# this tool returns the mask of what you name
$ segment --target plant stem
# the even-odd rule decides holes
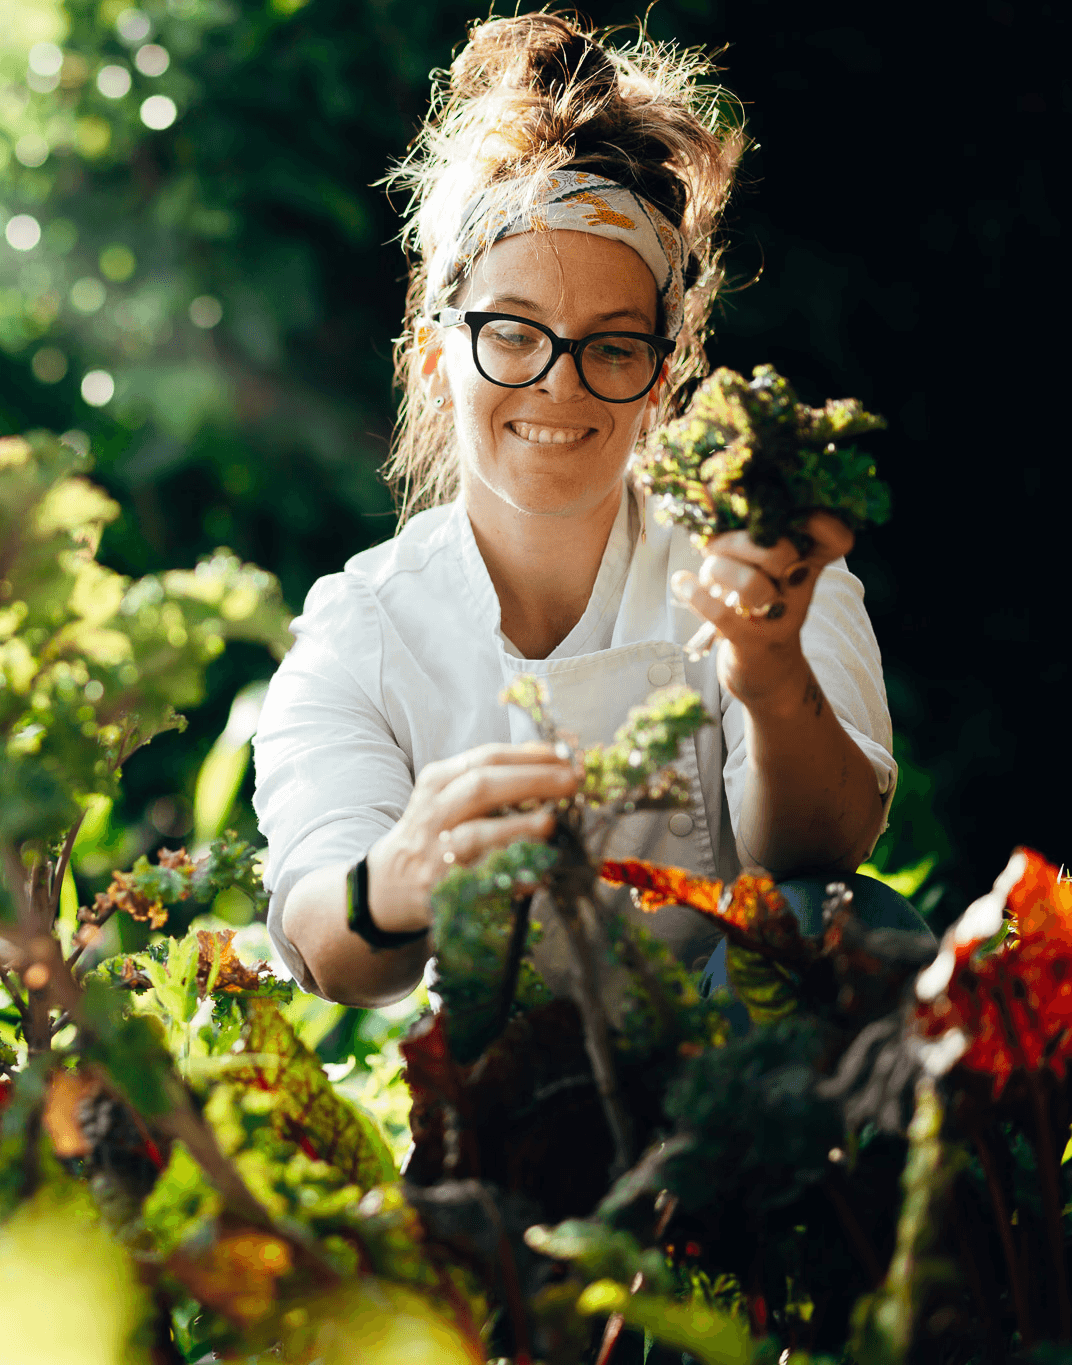
[[[619,1091],[607,1019],[603,1008],[595,959],[581,916],[581,905],[591,903],[591,893],[597,874],[589,859],[579,832],[580,812],[572,810],[559,820],[550,843],[561,851],[561,859],[551,875],[549,890],[552,903],[571,945],[577,969],[574,994],[582,1019],[586,1048],[603,1110],[614,1145],[615,1157],[611,1169],[612,1180],[621,1175],[632,1165],[632,1126]]]
[[[11,999],[19,1015],[25,1030],[29,1018],[29,1012],[25,1001],[9,970],[0,966],[0,982]]]
[[[982,1164],[995,1214],[1004,1255],[1020,1333],[1024,1347],[1031,1350],[1036,1342],[1026,1291],[1011,1234],[1011,1219],[993,1151],[981,1131],[976,1131],[974,1137],[976,1148]]]
[[[87,812],[83,811],[69,830],[57,860],[50,868],[49,887],[49,894],[51,917],[54,923],[58,910],[63,882],[77,836],[84,821]]]
[[[478,1182],[474,1182],[480,1202],[489,1220],[498,1231],[497,1248],[497,1269],[502,1283],[503,1293],[514,1334],[514,1355],[515,1365],[520,1365],[520,1361],[531,1362],[531,1352],[528,1336],[528,1325],[514,1255],[498,1209],[485,1187]]]
[[[595,1365],[607,1365],[618,1341],[625,1324],[624,1315],[619,1312],[614,1312],[608,1318],[604,1331]]]
[[[492,1037],[497,1037],[505,1028],[514,998],[528,931],[532,896],[528,895],[520,899],[515,905],[513,922]]]
[[[598,977],[591,948],[576,906],[555,895],[553,902],[570,940],[578,969],[576,1000],[583,1020],[586,1047],[603,1109],[615,1148],[612,1178],[616,1178],[628,1170],[632,1162],[632,1143],[631,1124],[620,1095],[610,1042],[608,1026],[600,997]]]
[[[88,938],[75,946],[66,961],[66,966],[70,969],[76,964],[85,950],[91,944]],[[116,912],[116,907],[112,905],[97,918],[94,922],[87,922],[83,927],[100,929]]]
[[[1043,1209],[1047,1229],[1055,1283],[1060,1341],[1072,1340],[1072,1309],[1070,1305],[1062,1219],[1062,1205],[1058,1159],[1049,1122],[1049,1108],[1042,1081],[1038,1073],[1029,1073],[1028,1081],[1036,1121],[1037,1137],[1036,1155],[1040,1177]]]

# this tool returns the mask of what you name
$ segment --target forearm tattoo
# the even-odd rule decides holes
[[[824,708],[825,700],[821,690],[813,674],[809,671],[808,679],[803,700],[806,705],[813,705],[815,716],[820,716]]]

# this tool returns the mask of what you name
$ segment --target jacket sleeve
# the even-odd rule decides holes
[[[269,849],[264,883],[271,896],[267,923],[273,942],[300,984],[307,990],[317,989],[305,962],[282,931],[282,912],[287,895],[306,872],[337,862],[356,862],[401,816],[413,787],[412,761],[399,745],[384,714],[381,695],[382,633],[377,603],[361,575],[341,573],[318,580],[308,595],[302,615],[291,624],[296,642],[271,680],[254,743],[256,774],[255,810]]]
[[[841,559],[826,567],[820,575],[801,635],[803,650],[823,693],[847,733],[871,762],[885,809],[887,813],[896,787],[897,767],[892,754],[892,730],[877,640],[863,604],[863,586]],[[738,830],[745,785],[747,758],[743,709],[740,702],[722,690],[723,732],[727,755],[724,767],[725,790],[734,833]]]

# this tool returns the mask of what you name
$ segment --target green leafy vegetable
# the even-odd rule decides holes
[[[889,516],[889,491],[876,477],[872,457],[843,442],[885,427],[885,419],[867,413],[856,399],[829,400],[821,410],[802,405],[790,383],[768,365],[756,367],[750,382],[733,370],[719,368],[699,388],[685,414],[653,433],[638,472],[644,487],[661,499],[661,515],[687,527],[701,548],[719,533],[745,528],[756,544],[769,547],[787,535],[802,555],[809,552],[813,543],[805,527],[810,513],[821,509],[836,513],[853,531],[868,522],[883,523]]]

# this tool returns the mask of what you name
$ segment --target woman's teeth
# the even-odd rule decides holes
[[[570,429],[541,427],[519,422],[510,423],[511,430],[522,439],[531,443],[548,444],[566,444],[579,440],[587,433],[587,429]]]

